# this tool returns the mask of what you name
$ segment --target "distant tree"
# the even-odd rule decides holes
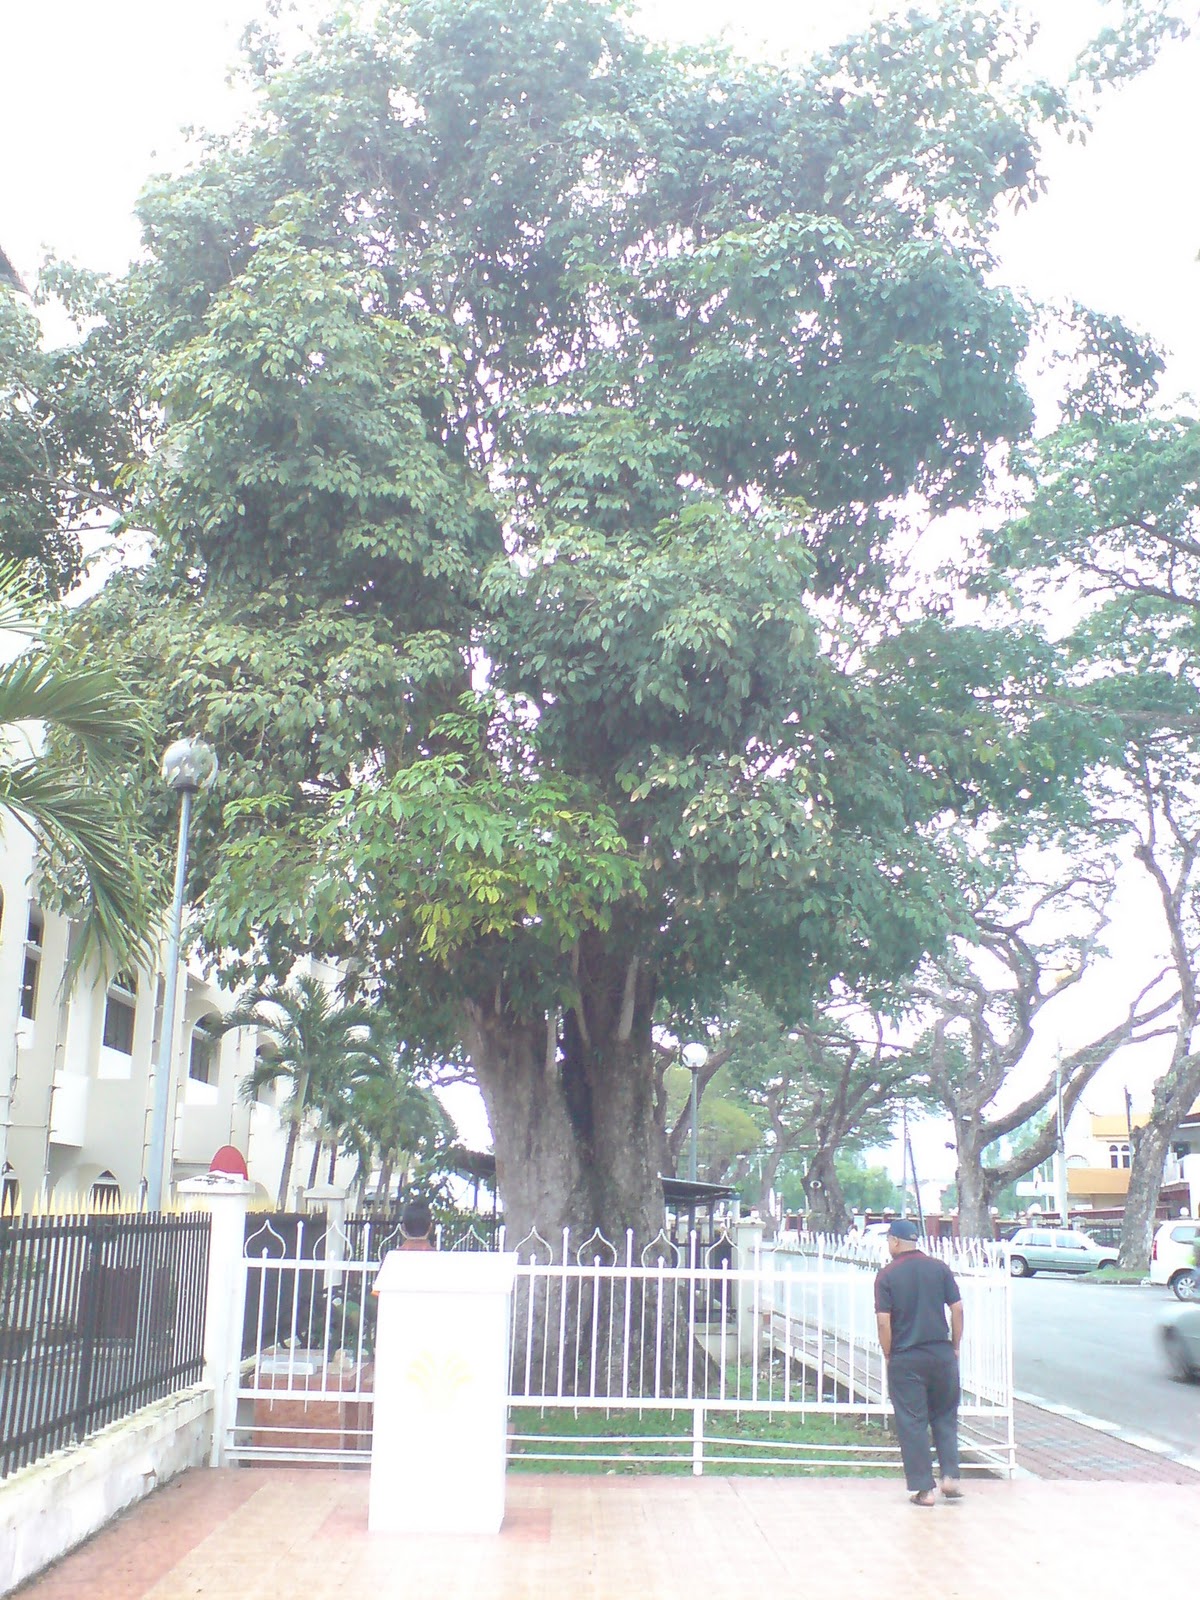
[[[718,1071],[708,1079],[704,1094],[698,1098],[697,1168],[701,1182],[741,1184],[762,1142],[763,1131],[758,1121],[733,1092],[733,1087],[726,1073]],[[683,1130],[670,1171],[675,1176],[688,1177],[690,1168],[690,1141],[691,1071],[682,1065],[667,1069],[666,1086],[670,1109],[678,1108],[675,1125]]]
[[[974,938],[956,943],[944,958],[929,963],[915,986],[915,995],[928,1009],[929,1025],[910,1056],[910,1071],[925,1073],[934,1093],[953,1121],[957,1156],[956,1185],[960,1232],[973,1237],[991,1237],[991,1211],[1001,1191],[1047,1159],[1054,1147],[1056,1120],[1045,1115],[1061,1081],[1064,1116],[1068,1119],[1094,1074],[1121,1049],[1169,1032],[1175,998],[1161,971],[1127,1001],[1112,1023],[1060,1057],[1059,1063],[1005,1112],[993,1107],[1019,1069],[1039,1057],[1035,1029],[1062,995],[1078,986],[1100,958],[1114,884],[1114,863],[1101,853],[1070,858],[1059,855],[1023,865],[1018,851],[973,908]]]
[[[837,1172],[839,1184],[846,1203],[856,1214],[879,1213],[891,1210],[899,1212],[904,1200],[904,1192],[884,1167],[867,1164],[863,1154],[843,1151],[837,1157]],[[909,1209],[914,1210],[910,1199]]]
[[[431,1162],[439,1150],[451,1143],[452,1123],[431,1090],[411,1079],[394,1060],[390,1072],[365,1075],[351,1089],[341,1130],[343,1149],[358,1160],[358,1182],[363,1189],[375,1171],[375,1210],[387,1211],[394,1182],[405,1192],[417,1164]]]
[[[344,1002],[316,975],[302,974],[285,983],[274,981],[244,996],[217,1024],[221,1034],[249,1027],[258,1032],[260,1051],[254,1067],[242,1084],[242,1095],[251,1104],[264,1087],[281,1085],[284,1093],[281,1114],[287,1129],[277,1200],[281,1209],[286,1206],[296,1148],[302,1131],[309,1129],[320,1140],[327,1135],[335,1138],[342,1131],[342,1109],[371,1079],[384,1077],[388,1070],[387,1052],[379,1036],[379,1012],[362,1002]]]
[[[1059,692],[1062,707],[1093,726],[1099,741],[1088,795],[1098,827],[1122,833],[1162,912],[1158,936],[1164,964],[1178,995],[1148,1123],[1132,1131],[1133,1158],[1120,1247],[1121,1265],[1137,1271],[1148,1261],[1158,1196],[1172,1137],[1200,1093],[1200,922],[1196,907],[1200,833],[1196,780],[1200,761],[1200,423],[1189,414],[1167,415],[1146,407],[1103,418],[1083,417],[1042,442],[1035,464],[1035,486],[1024,514],[997,533],[999,559],[1022,575],[1030,601],[1053,605],[1066,585],[1077,612],[1081,590],[1086,603],[1069,641],[1074,672]]]
[[[759,1205],[765,1209],[783,1163],[802,1171],[806,1211],[813,1226],[825,1231],[846,1231],[850,1211],[841,1184],[840,1157],[854,1146],[885,1140],[898,1105],[904,1099],[922,1100],[925,1087],[912,1081],[910,1065],[900,1044],[889,1040],[885,1017],[847,996],[832,995],[801,1022],[788,1025],[753,992],[732,987],[727,993],[718,1039],[728,1054],[728,1078],[762,1128]]]

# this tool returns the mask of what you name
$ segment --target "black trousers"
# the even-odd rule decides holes
[[[959,1471],[957,1429],[960,1388],[957,1356],[948,1341],[895,1352],[888,1364],[888,1381],[907,1488],[913,1494],[934,1488],[930,1434],[943,1478],[956,1478]]]

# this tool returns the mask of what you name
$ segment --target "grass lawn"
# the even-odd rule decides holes
[[[511,1442],[510,1470],[533,1472],[636,1473],[650,1470],[668,1474],[692,1473],[692,1415],[690,1409],[617,1410],[607,1413],[601,1410],[542,1409],[533,1405],[510,1410],[510,1427],[517,1438]],[[888,1476],[898,1469],[877,1452],[895,1450],[895,1440],[885,1422],[824,1415],[708,1412],[705,1419],[704,1469],[724,1475],[768,1475],[787,1474]],[[530,1459],[530,1452],[537,1452],[543,1459]]]

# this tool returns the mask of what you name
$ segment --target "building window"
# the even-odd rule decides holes
[[[217,1075],[217,1058],[218,1044],[208,1025],[210,1018],[202,1018],[195,1025],[192,1033],[189,1062],[189,1076],[192,1080],[206,1084],[215,1083]]]
[[[118,974],[110,986],[107,994],[102,1042],[105,1047],[126,1055],[132,1055],[134,1028],[136,1013],[136,980],[130,974]]]
[[[1114,1169],[1131,1168],[1131,1146],[1127,1143],[1111,1143],[1109,1149],[1110,1167]]]
[[[31,907],[29,914],[20,1000],[21,1016],[27,1020],[33,1020],[35,1015],[44,930],[44,919],[41,912],[35,907]]]

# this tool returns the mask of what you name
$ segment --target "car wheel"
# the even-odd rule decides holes
[[[1185,1270],[1176,1273],[1170,1280],[1170,1286],[1176,1298],[1182,1301],[1192,1301],[1198,1298],[1197,1293],[1197,1277],[1195,1272],[1191,1270]]]
[[[1013,1277],[1021,1278],[1033,1275],[1025,1259],[1020,1256],[1011,1256],[1010,1261],[1010,1270]]]
[[[1188,1356],[1183,1338],[1174,1330],[1167,1330],[1164,1335],[1164,1344],[1167,1360],[1172,1376],[1179,1381],[1190,1381],[1194,1375],[1194,1370]]]
[[[1107,1269],[1115,1269],[1118,1263],[1116,1257],[1106,1257],[1099,1262],[1097,1270],[1103,1271]]]

